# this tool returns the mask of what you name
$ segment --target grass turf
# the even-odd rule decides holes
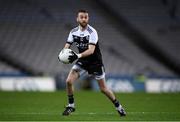
[[[180,93],[172,94],[150,94],[142,93],[116,94],[117,98],[120,100],[127,112],[127,117],[120,117],[114,108],[111,102],[103,95],[99,92],[85,91],[78,91],[75,93],[76,111],[72,115],[68,116],[63,116],[61,115],[67,100],[66,99],[66,94],[63,90],[58,92],[49,93],[47,92],[43,93],[39,92],[0,92],[0,121],[9,121],[7,120],[24,121],[28,120],[33,121],[45,121],[43,120],[50,121],[48,120],[55,121],[113,121],[121,121],[119,120],[127,121],[131,120],[132,121],[140,121],[138,120],[144,121],[148,120],[157,121],[163,121],[161,120],[170,121],[174,120],[179,121],[180,119]]]

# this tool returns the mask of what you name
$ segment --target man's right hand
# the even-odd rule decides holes
[[[71,54],[73,54],[68,57],[70,58],[68,58],[70,63],[72,63],[76,60],[78,59],[78,55],[73,51],[71,51]]]

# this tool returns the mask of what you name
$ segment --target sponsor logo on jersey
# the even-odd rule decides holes
[[[74,35],[74,39],[77,39],[79,37],[75,36]]]
[[[80,41],[83,41],[83,37],[80,37]]]

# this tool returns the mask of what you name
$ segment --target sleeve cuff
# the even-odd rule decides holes
[[[89,45],[97,45],[94,43],[89,43]]]
[[[73,42],[67,42],[69,41],[65,42],[69,44],[72,45]]]

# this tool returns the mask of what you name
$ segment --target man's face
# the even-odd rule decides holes
[[[89,19],[88,13],[86,13],[80,12],[79,14],[78,12],[77,21],[80,25],[80,26],[84,27],[83,28],[87,26]]]

